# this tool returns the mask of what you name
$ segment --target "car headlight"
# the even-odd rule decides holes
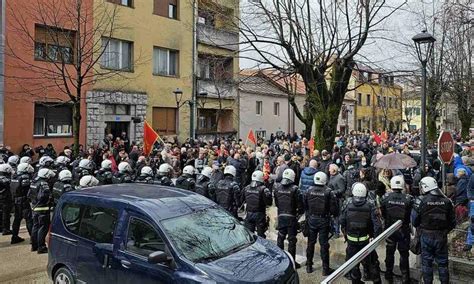
[[[286,251],[283,251],[286,253],[290,260],[292,264],[294,271],[296,271],[296,265],[295,261],[290,253]]]

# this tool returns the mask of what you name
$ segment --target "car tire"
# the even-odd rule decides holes
[[[54,276],[54,280],[53,283],[56,284],[74,284],[75,282],[75,280],[70,270],[65,267],[60,267],[56,272]]]

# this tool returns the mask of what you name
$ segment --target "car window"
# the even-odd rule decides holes
[[[80,236],[99,243],[112,243],[114,230],[117,223],[118,217],[118,211],[114,209],[98,207],[94,206],[84,206],[84,211],[79,231]]]
[[[148,223],[140,219],[132,217],[130,220],[129,225],[127,237],[126,250],[142,256],[148,257],[149,254],[158,251],[165,251],[165,245],[162,239],[156,230]]]
[[[61,215],[63,223],[67,230],[71,232],[71,233],[78,234],[80,224],[81,208],[81,204],[76,204],[68,203],[63,206],[61,213]]]

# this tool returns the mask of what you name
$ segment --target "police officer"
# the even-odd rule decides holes
[[[32,233],[31,237],[32,251],[37,251],[38,254],[47,253],[47,248],[45,242],[45,240],[50,222],[51,192],[49,185],[49,181],[56,175],[51,169],[43,168],[38,171],[37,177],[31,185],[28,194],[28,198],[31,203],[33,222]]]
[[[25,219],[26,226],[29,234],[31,237],[32,229],[32,217],[31,208],[28,202],[27,196],[31,183],[31,177],[34,172],[34,168],[30,164],[26,163],[20,163],[17,168],[17,171],[12,178],[11,183],[11,188],[13,196],[14,206],[14,219],[12,227],[12,235],[11,244],[19,243],[24,241],[24,239],[18,236],[21,222],[22,219]]]
[[[189,165],[188,165],[183,168],[183,170],[182,175],[176,179],[176,187],[187,190],[194,191],[195,191],[195,181],[194,176],[195,170],[193,166]]]
[[[56,170],[59,172],[60,172],[63,170],[69,170],[69,166],[70,160],[68,157],[64,156],[58,156],[55,161]]]
[[[277,246],[284,250],[284,241],[288,234],[288,251],[295,261],[296,251],[298,221],[299,217],[303,212],[303,208],[302,199],[299,193],[298,187],[294,184],[295,180],[295,172],[290,169],[286,169],[283,173],[281,182],[275,184],[274,193],[275,204],[278,209],[278,228]],[[300,266],[297,262],[296,265],[299,269]]]
[[[133,170],[128,162],[121,162],[118,167],[118,174],[114,175],[112,179],[114,184],[128,183],[132,183],[133,179],[132,174],[133,174]]]
[[[213,183],[212,184],[210,180],[213,171],[211,167],[205,166],[204,166],[200,174],[197,179],[196,183],[195,188],[196,193],[200,194],[214,201],[215,199],[215,189],[216,189]]]
[[[433,283],[433,261],[436,260],[438,266],[439,278],[441,283],[449,283],[448,256],[448,251],[447,234],[456,226],[454,207],[451,201],[439,190],[437,182],[433,177],[424,177],[419,184],[420,192],[422,195],[415,199],[413,217],[413,224],[419,231],[420,237],[422,264],[422,270],[424,283]]]
[[[174,186],[174,185],[171,179],[172,169],[171,165],[164,163],[159,166],[156,177],[156,182],[161,185],[166,186]]]
[[[381,210],[385,223],[384,229],[387,229],[397,221],[402,219],[403,223],[402,228],[387,238],[386,243],[386,266],[385,279],[392,282],[393,280],[394,255],[397,247],[400,255],[400,268],[402,275],[402,283],[410,283],[409,253],[410,241],[410,216],[413,205],[413,196],[401,192],[405,187],[404,177],[400,175],[392,177],[391,182],[390,180],[392,192],[386,194],[382,197],[381,204]]]
[[[79,185],[80,189],[84,189],[90,187],[96,186],[99,185],[99,180],[94,177],[95,176],[90,175],[86,175],[82,177],[79,183]]]
[[[52,169],[53,169],[54,164],[54,160],[51,157],[47,156],[43,156],[39,159],[38,163],[37,168],[38,166],[38,170],[43,168]]]
[[[148,166],[143,166],[145,167],[142,167],[140,174],[135,181],[137,183],[149,184],[153,184],[155,183],[153,174],[153,170],[152,168]]]
[[[224,172],[224,178],[216,183],[216,203],[231,213],[234,217],[238,218],[238,210],[240,206],[240,189],[239,185],[235,182],[236,170],[234,166],[230,165],[225,167]]]
[[[248,186],[244,188],[242,196],[243,198],[243,203],[246,203],[246,209],[247,213],[244,224],[249,230],[253,232],[257,231],[257,235],[263,238],[266,238],[265,232],[267,229],[267,224],[266,207],[272,205],[272,195],[270,191],[264,184],[264,175],[262,171],[258,170],[252,173],[251,182]]]
[[[96,177],[99,181],[101,185],[113,184],[112,163],[112,161],[108,159],[104,159],[101,164],[101,168],[96,172]]]
[[[318,172],[313,176],[314,186],[310,186],[304,195],[303,200],[306,217],[306,221],[309,228],[308,243],[306,252],[307,256],[306,273],[313,273],[313,266],[312,268],[315,246],[319,233],[320,252],[323,270],[321,275],[328,276],[334,271],[329,264],[329,237],[331,216],[338,216],[338,201],[336,197],[327,186],[328,176],[323,172]]]
[[[26,163],[31,165],[32,161],[31,157],[27,156],[23,156],[25,157],[21,157],[19,162],[20,164],[22,163]]]
[[[8,157],[8,162],[7,162],[12,168],[14,173],[15,171],[16,173],[16,169],[20,159],[19,156],[15,155]]]
[[[52,192],[52,196],[54,201],[54,205],[56,205],[59,199],[64,193],[75,190],[75,188],[72,184],[72,173],[68,170],[62,170],[58,175],[58,181],[54,183]]]
[[[73,171],[73,179],[75,184],[77,185],[82,177],[86,175],[91,175],[93,172],[94,166],[92,161],[88,159],[81,159],[78,165]]]
[[[8,235],[12,234],[10,227],[11,210],[13,205],[11,192],[10,185],[11,176],[13,172],[12,167],[8,164],[0,164],[0,214],[1,220],[0,224],[0,228],[4,235]]]
[[[369,239],[378,235],[381,231],[381,222],[377,216],[376,209],[374,202],[367,198],[367,187],[362,183],[358,182],[353,184],[352,189],[352,197],[347,200],[343,206],[340,218],[341,229],[347,242],[346,255],[346,261],[353,256],[369,243]],[[372,260],[370,256],[362,260],[362,265],[367,268],[374,283],[381,283],[380,274],[378,267],[378,262]],[[365,283],[361,281],[361,275],[358,264],[350,273],[352,284]]]

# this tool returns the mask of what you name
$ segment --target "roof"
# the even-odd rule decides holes
[[[288,86],[292,90],[296,90],[296,94],[301,95],[306,95],[306,89],[305,84],[303,80],[300,75],[288,74],[284,74],[278,70],[272,69],[264,69],[260,70],[254,69],[245,69],[240,71],[240,74],[247,77],[262,77],[267,79],[272,82],[281,91],[285,94],[289,93],[288,92]]]
[[[247,76],[249,75],[242,75],[245,77],[240,80],[239,88],[242,92],[256,94],[270,95],[279,96],[287,96],[287,94],[272,82],[268,79],[262,76],[254,75]]]
[[[115,184],[88,188],[81,190],[68,192],[65,196],[78,200],[75,197],[79,196],[99,199],[102,201],[106,200],[112,203],[121,203],[137,209],[152,217],[158,221],[191,213],[197,210],[201,210],[215,205],[210,200],[198,194],[188,191],[176,188],[147,184],[127,183],[129,184]]]

